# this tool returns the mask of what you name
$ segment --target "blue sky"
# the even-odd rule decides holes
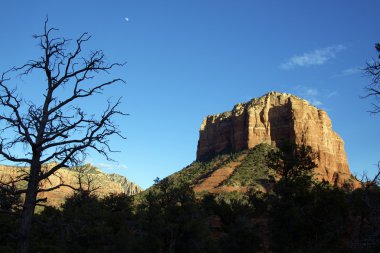
[[[104,96],[123,97],[122,110],[130,115],[117,121],[128,140],[112,139],[113,148],[122,151],[112,156],[118,163],[111,163],[95,155],[87,159],[108,172],[114,171],[127,177],[145,188],[152,184],[154,178],[167,176],[191,163],[195,158],[199,127],[205,115],[231,110],[234,104],[258,97],[270,91],[278,91],[292,93],[307,99],[317,106],[326,110],[332,120],[333,128],[343,138],[351,170],[360,176],[366,170],[370,176],[375,172],[380,155],[378,126],[380,122],[380,115],[371,115],[367,111],[371,109],[371,100],[359,98],[365,94],[363,89],[370,81],[359,71],[371,57],[376,57],[373,43],[380,42],[378,11],[380,7],[380,1],[337,0],[333,1],[197,1],[136,1],[18,1],[1,2],[0,27],[2,31],[0,53],[0,71],[5,70],[15,65],[20,65],[38,56],[37,42],[32,39],[32,34],[41,33],[45,16],[49,15],[49,24],[60,29],[58,35],[76,39],[82,32],[89,32],[93,38],[87,45],[87,50],[102,49],[110,61],[127,62],[126,68],[113,71],[112,76],[124,78],[128,84],[113,87]],[[29,94],[31,100],[36,99],[40,93],[33,87],[34,78],[17,85],[24,94]],[[100,97],[85,104],[91,110],[101,107],[104,100]]]

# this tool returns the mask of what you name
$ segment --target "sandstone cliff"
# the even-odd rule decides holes
[[[124,193],[128,195],[133,195],[142,191],[143,189],[123,176],[116,174],[105,174],[99,169],[91,165],[87,164],[79,169],[60,169],[56,175],[50,176],[48,180],[43,181],[40,188],[44,189],[56,186],[62,182],[75,188],[78,188],[78,176],[82,177],[83,187],[87,188],[88,178],[91,182],[90,189],[97,189],[93,192],[101,197],[113,193]],[[46,197],[49,205],[58,206],[64,203],[65,198],[73,194],[74,190],[69,187],[64,186],[49,192],[44,192],[39,194],[40,199]],[[28,167],[16,167],[0,165],[0,179],[5,182],[11,178],[14,178],[28,170]],[[25,183],[20,183],[18,187],[25,187]]]
[[[280,148],[284,143],[292,143],[299,144],[303,142],[312,147],[313,150],[319,154],[318,167],[315,171],[317,178],[327,180],[333,183],[336,182],[341,183],[350,177],[350,172],[344,148],[344,142],[337,133],[333,131],[331,121],[326,112],[315,107],[305,100],[290,94],[275,92],[271,92],[261,97],[253,99],[248,102],[235,105],[232,111],[206,117],[201,125],[197,153],[197,161],[205,161],[219,154],[233,152],[251,148],[261,143],[267,143]]]

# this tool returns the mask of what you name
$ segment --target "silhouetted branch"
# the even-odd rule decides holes
[[[124,138],[113,120],[115,116],[127,115],[119,110],[120,98],[115,102],[108,101],[106,109],[100,115],[88,115],[77,103],[96,94],[100,94],[109,86],[120,83],[126,83],[122,78],[114,78],[107,80],[103,78],[97,80],[96,76],[109,74],[112,69],[124,66],[124,63],[106,63],[104,53],[100,50],[91,51],[86,57],[83,52],[83,46],[92,37],[84,32],[78,39],[74,40],[53,36],[58,29],[48,27],[48,19],[45,20],[43,33],[33,36],[39,43],[39,47],[42,52],[41,57],[27,62],[19,67],[14,67],[2,74],[0,80],[0,157],[11,162],[29,164],[30,168],[27,177],[22,178],[28,182],[27,188],[19,191],[25,191],[25,198],[21,220],[20,237],[19,252],[28,252],[27,247],[31,222],[35,207],[45,200],[36,198],[37,193],[56,189],[61,186],[65,186],[64,182],[46,189],[40,189],[41,181],[45,180],[62,168],[80,165],[86,157],[90,148],[110,160],[109,153],[114,152],[109,145],[109,138],[114,135]],[[41,72],[46,85],[42,92],[42,100],[40,104],[36,101],[26,101],[18,95],[16,88],[10,88],[11,75],[22,77],[27,76],[33,72]],[[58,163],[47,169],[42,168],[44,164],[53,160]],[[21,144],[25,154],[15,152]],[[88,178],[84,180],[90,185],[93,181]]]
[[[370,78],[371,79],[371,83],[365,88],[367,93],[363,98],[374,97],[376,101],[377,102],[372,104],[373,108],[372,113],[379,113],[380,111],[380,106],[378,105],[380,101],[380,63],[379,58],[380,60],[380,54],[379,54],[378,59],[371,58],[373,59],[369,62],[367,62],[367,65],[365,69],[364,67],[364,74]],[[380,42],[375,45],[377,52],[380,53]]]

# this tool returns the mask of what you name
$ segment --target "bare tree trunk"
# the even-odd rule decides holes
[[[113,151],[109,145],[109,137],[115,135],[125,139],[112,119],[117,115],[127,115],[119,110],[120,98],[115,104],[108,100],[106,109],[97,116],[86,113],[75,103],[99,93],[108,86],[125,81],[119,78],[107,81],[101,80],[96,84],[90,86],[86,83],[100,73],[107,73],[115,67],[125,65],[117,63],[107,64],[102,50],[91,51],[89,57],[82,57],[82,45],[92,37],[86,33],[82,34],[75,42],[72,50],[68,39],[49,36],[58,29],[48,28],[46,19],[43,34],[34,36],[39,42],[39,46],[42,51],[42,56],[34,60],[29,61],[21,67],[17,67],[0,74],[0,106],[1,110],[0,121],[0,158],[16,163],[23,163],[30,164],[30,169],[28,177],[24,179],[28,184],[27,189],[22,189],[21,193],[26,193],[20,222],[17,252],[22,253],[29,253],[32,223],[35,207],[38,201],[37,196],[40,181],[45,180],[62,168],[80,164],[84,159],[89,149],[93,150],[109,159],[108,153]],[[34,71],[42,71],[46,79],[46,88],[43,92],[44,99],[42,104],[29,102],[17,94],[16,90],[5,84],[9,80],[8,75],[12,73],[24,76]],[[31,150],[32,158],[29,153],[17,155],[11,152],[20,145],[25,145]],[[41,172],[41,165],[50,161],[57,161],[56,165]],[[70,89],[65,97],[58,91],[63,87]],[[51,191],[60,186],[50,188]]]
[[[21,215],[21,219],[19,233],[18,237],[17,250],[18,253],[28,253],[30,246],[30,239],[32,223],[35,208],[36,204],[37,195],[39,182],[38,178],[39,172],[42,166],[37,164],[31,166],[30,175],[30,180],[28,184],[27,191],[25,195],[25,199]]]

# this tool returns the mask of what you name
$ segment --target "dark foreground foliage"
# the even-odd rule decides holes
[[[366,184],[360,189],[352,190],[348,187],[342,188],[335,187],[325,182],[313,182],[311,172],[314,166],[312,150],[302,147],[293,147],[293,156],[287,157],[279,151],[266,152],[269,164],[276,174],[282,174],[280,179],[273,179],[272,189],[265,192],[255,191],[255,186],[247,193],[232,192],[215,195],[205,194],[201,196],[196,196],[186,181],[181,184],[174,184],[169,178],[159,181],[142,195],[131,197],[123,195],[113,195],[100,199],[87,192],[79,192],[69,198],[61,208],[48,207],[36,216],[33,229],[32,252],[62,253],[67,252],[196,252],[366,252],[380,252],[380,188],[373,184]],[[1,198],[3,210],[0,214],[0,252],[15,252],[15,242],[18,219],[18,211],[9,204],[17,202],[3,193]]]

